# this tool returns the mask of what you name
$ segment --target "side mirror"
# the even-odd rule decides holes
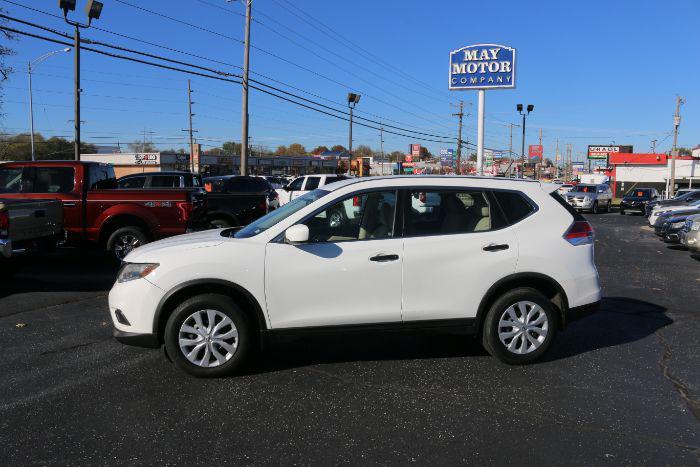
[[[281,188],[284,190],[288,192],[292,190],[291,189],[289,185],[285,185]]]
[[[309,238],[309,227],[303,224],[298,224],[288,228],[285,232],[285,238],[288,243],[293,244],[303,243],[308,242]]]

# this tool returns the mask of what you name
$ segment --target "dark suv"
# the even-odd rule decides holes
[[[658,198],[658,191],[653,188],[637,188],[629,191],[622,199],[620,205],[620,214],[623,215],[629,212],[638,212],[641,214],[646,214],[646,205]]]
[[[164,188],[199,188],[203,187],[202,179],[200,175],[182,171],[164,171],[162,172],[151,172],[127,175],[122,177],[117,180],[118,188],[123,189]]]

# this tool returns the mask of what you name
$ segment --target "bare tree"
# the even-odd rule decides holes
[[[16,54],[17,53],[6,44],[16,39],[14,35],[8,31],[4,30],[0,30],[0,109],[2,106],[3,98],[2,85],[9,77],[13,70],[10,66],[6,65],[5,58]],[[4,9],[0,8],[0,13],[7,13]],[[1,23],[6,23],[8,20],[0,20]]]

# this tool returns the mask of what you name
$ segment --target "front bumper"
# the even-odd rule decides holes
[[[601,301],[598,301],[580,306],[570,308],[565,312],[564,317],[565,321],[564,325],[567,325],[572,322],[582,318],[590,315],[598,311],[600,307]]]
[[[628,212],[634,211],[639,212],[642,214],[646,214],[646,208],[644,204],[638,204],[626,203],[622,202],[624,203],[620,203],[620,210],[622,210]]]
[[[0,239],[0,256],[7,258],[10,258],[12,255],[12,241],[8,239]]]
[[[577,209],[592,209],[595,200],[591,199],[587,201],[584,199],[577,199],[569,196],[566,200],[568,204]]]

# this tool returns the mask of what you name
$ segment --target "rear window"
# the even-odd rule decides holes
[[[227,188],[229,192],[259,192],[268,190],[270,186],[266,180],[258,178],[239,177],[241,178],[234,178],[230,179]]]
[[[304,190],[307,191],[315,190],[319,186],[320,182],[320,177],[308,177],[305,185]]]
[[[113,168],[109,166],[99,165],[89,165],[89,190],[108,189],[113,189],[117,188],[117,184]]]
[[[180,188],[180,175],[157,175],[151,177],[150,188]]]

